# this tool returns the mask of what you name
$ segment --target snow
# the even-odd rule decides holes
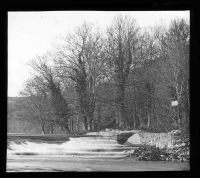
[[[107,137],[105,136],[109,137],[116,136],[122,133],[137,133],[141,131],[139,130],[134,130],[124,131],[116,129],[117,130],[108,129],[103,130],[105,131],[93,132],[86,133],[86,135],[92,135],[103,136]]]
[[[178,105],[178,101],[172,101],[171,104],[171,106],[177,106]]]
[[[163,148],[172,148],[173,146],[172,142],[171,133],[155,133],[139,132],[141,133],[137,133],[130,137],[129,138],[127,141],[129,143],[135,145],[140,144],[138,145],[142,145],[145,144],[143,145],[155,146],[162,149]]]
[[[174,142],[173,135],[179,135],[181,131],[177,130],[172,130],[171,132],[165,133],[153,133],[143,132],[139,130],[133,130],[125,131],[119,130],[105,129],[104,131],[96,132],[90,132],[85,135],[94,135],[106,137],[115,137],[120,134],[125,133],[134,133],[127,141],[127,143],[134,144],[134,145],[141,144],[149,145],[154,146],[161,148],[172,148],[174,147],[173,140]]]
[[[129,137],[130,138],[126,141],[132,144],[142,144],[141,139],[138,133],[134,134],[133,136]]]

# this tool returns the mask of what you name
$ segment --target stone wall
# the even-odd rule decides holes
[[[166,148],[166,147],[168,148],[173,147],[173,140],[172,136],[170,132],[168,133],[152,133],[140,132],[142,133],[137,133],[139,134],[141,143],[145,145],[155,146],[161,148]]]
[[[173,148],[177,146],[177,140],[180,140],[181,134],[179,130],[175,130],[167,133],[155,133],[143,132],[139,132],[135,134],[129,138],[128,138],[127,142],[128,142],[134,145],[134,144],[147,145],[151,146],[155,146],[162,149],[163,148]]]

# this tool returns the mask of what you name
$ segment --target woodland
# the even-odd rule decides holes
[[[138,26],[136,20],[128,16],[124,16],[120,15],[115,17],[112,23],[107,27],[105,31],[100,31],[95,25],[85,22],[74,29],[73,33],[67,34],[62,38],[62,44],[40,56],[36,56],[29,64],[32,73],[21,92],[19,97],[8,97],[8,132],[17,132],[50,134],[67,133],[78,133],[95,131],[99,131],[107,128],[114,129],[125,130],[138,129],[153,132],[168,132],[172,130],[179,129],[189,133],[189,115],[190,111],[189,88],[190,30],[189,22],[184,19],[173,19],[168,28],[161,25],[144,30]],[[176,101],[176,105],[171,104]]]

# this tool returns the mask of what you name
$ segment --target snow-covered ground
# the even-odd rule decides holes
[[[142,131],[138,130],[132,130],[124,131],[116,129],[116,130],[109,129],[105,129],[105,130],[97,132],[90,132],[85,134],[88,135],[92,135],[101,136],[110,137],[114,137],[120,134],[125,133],[137,133]]]
[[[161,148],[172,148],[177,146],[177,145],[173,143],[175,142],[174,139],[173,135],[180,134],[180,131],[178,130],[174,130],[170,132],[166,133],[154,133],[146,132],[139,130],[134,130],[136,129],[126,131],[109,129],[105,129],[105,130],[97,132],[90,132],[85,134],[88,135],[92,135],[96,136],[109,137],[113,139],[116,139],[117,135],[119,135],[123,133],[135,133],[130,137],[128,138],[127,142],[134,145],[139,145],[143,144],[146,145],[155,146]]]

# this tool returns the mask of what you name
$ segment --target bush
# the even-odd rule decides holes
[[[119,144],[123,144],[127,141],[129,137],[131,137],[134,133],[129,132],[127,133],[122,133],[118,135],[117,136],[117,141]]]
[[[134,150],[134,153],[133,151],[132,156],[136,156],[139,160],[146,161],[175,161],[173,160],[182,161],[189,161],[190,157],[187,151],[187,148],[183,149],[182,149],[178,151],[174,149],[170,150],[170,151],[166,149],[161,149],[154,147],[141,147],[139,148]]]

